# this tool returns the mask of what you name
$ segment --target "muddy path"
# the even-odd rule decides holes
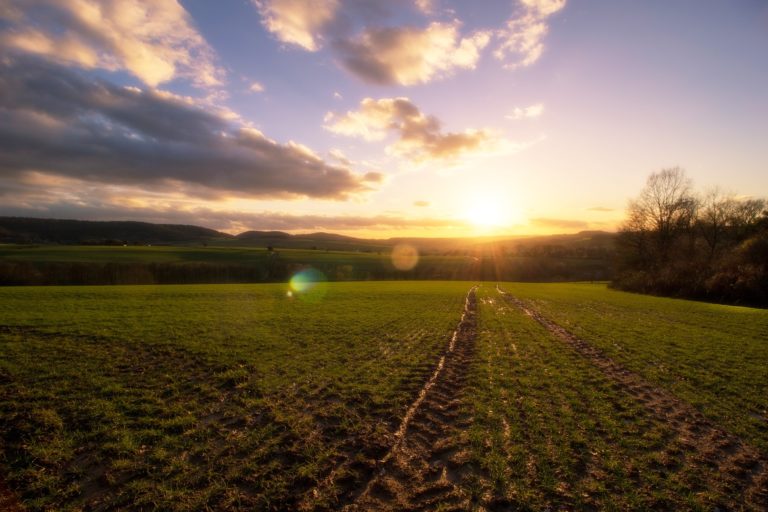
[[[528,316],[534,319],[558,339],[570,346],[646,408],[651,414],[661,420],[677,433],[675,445],[685,447],[684,459],[690,463],[715,469],[717,478],[707,484],[734,498],[733,506],[738,510],[768,510],[768,458],[736,436],[723,430],[707,418],[693,406],[670,392],[653,384],[640,375],[626,368],[584,340],[574,335],[536,310],[531,304],[497,287],[497,291],[511,304]]]
[[[352,500],[344,509],[350,511],[377,510],[432,510],[438,508],[442,510],[465,510],[469,499],[457,484],[471,472],[466,465],[468,453],[458,442],[459,435],[470,423],[471,419],[461,406],[462,393],[465,387],[469,364],[473,356],[477,329],[477,302],[474,287],[467,295],[462,316],[445,353],[439,361],[435,370],[407,411],[395,435],[396,441],[379,463],[374,475],[354,492]]]

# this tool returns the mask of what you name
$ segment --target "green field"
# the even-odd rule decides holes
[[[400,421],[431,376],[439,382],[438,361],[443,357],[451,371],[448,347],[473,282],[413,282],[323,283],[305,293],[284,284],[0,288],[0,476],[28,510],[134,509],[195,510],[326,510],[353,503],[362,487],[378,473],[379,461],[394,446]],[[430,508],[563,509],[759,510],[768,500],[752,483],[766,473],[750,460],[731,460],[726,454],[745,453],[764,461],[768,450],[768,311],[646,297],[607,290],[604,285],[503,283],[499,286],[631,371],[633,377],[704,413],[694,432],[660,415],[659,410],[513,305],[492,283],[478,288],[476,324],[462,388],[447,393],[463,412],[462,428],[444,430],[454,451],[449,462],[452,506],[425,492],[414,493],[407,503],[430,503]],[[696,440],[721,429],[730,448],[698,446]]]
[[[214,246],[134,246],[22,245],[0,245],[0,285],[85,285],[118,284],[206,284],[284,282],[298,269],[309,266],[321,270],[329,281],[417,279],[422,280],[512,280],[535,281],[607,279],[610,274],[610,262],[604,257],[556,257],[519,255],[473,246],[447,251],[422,250],[414,267],[406,270],[396,268],[392,260],[392,247],[386,247],[361,251],[340,251],[317,249],[276,248],[272,251],[262,247]]]

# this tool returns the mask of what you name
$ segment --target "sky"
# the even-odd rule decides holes
[[[762,0],[482,0],[0,0],[0,215],[193,224],[235,233],[253,229],[299,233],[323,231],[365,237],[523,235],[618,229],[628,201],[639,193],[650,173],[679,165],[701,191],[715,186],[741,197],[768,197],[768,3]]]

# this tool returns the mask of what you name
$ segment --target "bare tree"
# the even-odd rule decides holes
[[[732,196],[724,194],[719,188],[713,188],[705,193],[701,202],[700,210],[698,216],[698,226],[702,236],[709,249],[708,260],[712,261],[723,244],[726,238],[733,219],[736,214],[738,202]]]
[[[690,233],[695,217],[698,203],[691,191],[691,183],[681,168],[677,167],[659,171],[650,175],[638,198],[630,202],[628,210],[629,220],[622,230],[644,233],[652,245],[655,260],[663,263],[669,259],[673,247],[682,233]]]

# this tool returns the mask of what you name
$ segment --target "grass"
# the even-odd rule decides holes
[[[467,283],[339,283],[328,286],[325,296],[312,301],[286,297],[286,285],[66,287],[0,289],[0,429],[3,462],[13,488],[22,489],[21,498],[30,509],[76,510],[84,506],[110,508],[128,506],[182,510],[234,507],[271,509],[300,506],[303,495],[348,452],[362,445],[360,467],[381,454],[405,407],[432,370],[436,356],[444,348],[460,316]]]
[[[30,510],[119,509],[129,507],[175,511],[210,509],[280,510],[334,508],[346,491],[367,481],[390,446],[402,415],[432,373],[457,324],[470,282],[408,282],[326,283],[301,296],[283,284],[0,288],[0,472]],[[561,509],[592,510],[703,510],[739,508],[713,461],[698,457],[676,431],[572,348],[511,305],[489,283],[479,289],[478,335],[464,405],[473,421],[456,446],[469,447],[472,475],[463,481],[467,494],[490,506],[527,510]],[[768,383],[768,311],[647,297],[608,290],[604,285],[504,283],[502,287],[651,382],[701,409],[712,421],[766,453],[768,444],[765,414]],[[311,491],[335,470],[333,484],[316,495]]]
[[[517,510],[571,509],[580,510],[709,510],[732,502],[732,498],[707,484],[719,476],[716,469],[685,456],[686,448],[667,424],[651,415],[637,402],[570,347],[554,337],[534,320],[520,313],[489,286],[480,289],[479,337],[467,407],[472,411],[475,422],[466,434],[472,449],[474,463],[484,477],[486,499],[493,504]]]
[[[544,314],[625,366],[690,403],[718,424],[768,453],[768,310],[655,297],[609,290],[605,285],[575,284],[551,284],[533,285],[516,283],[504,285],[505,289],[519,297],[527,300]]]

